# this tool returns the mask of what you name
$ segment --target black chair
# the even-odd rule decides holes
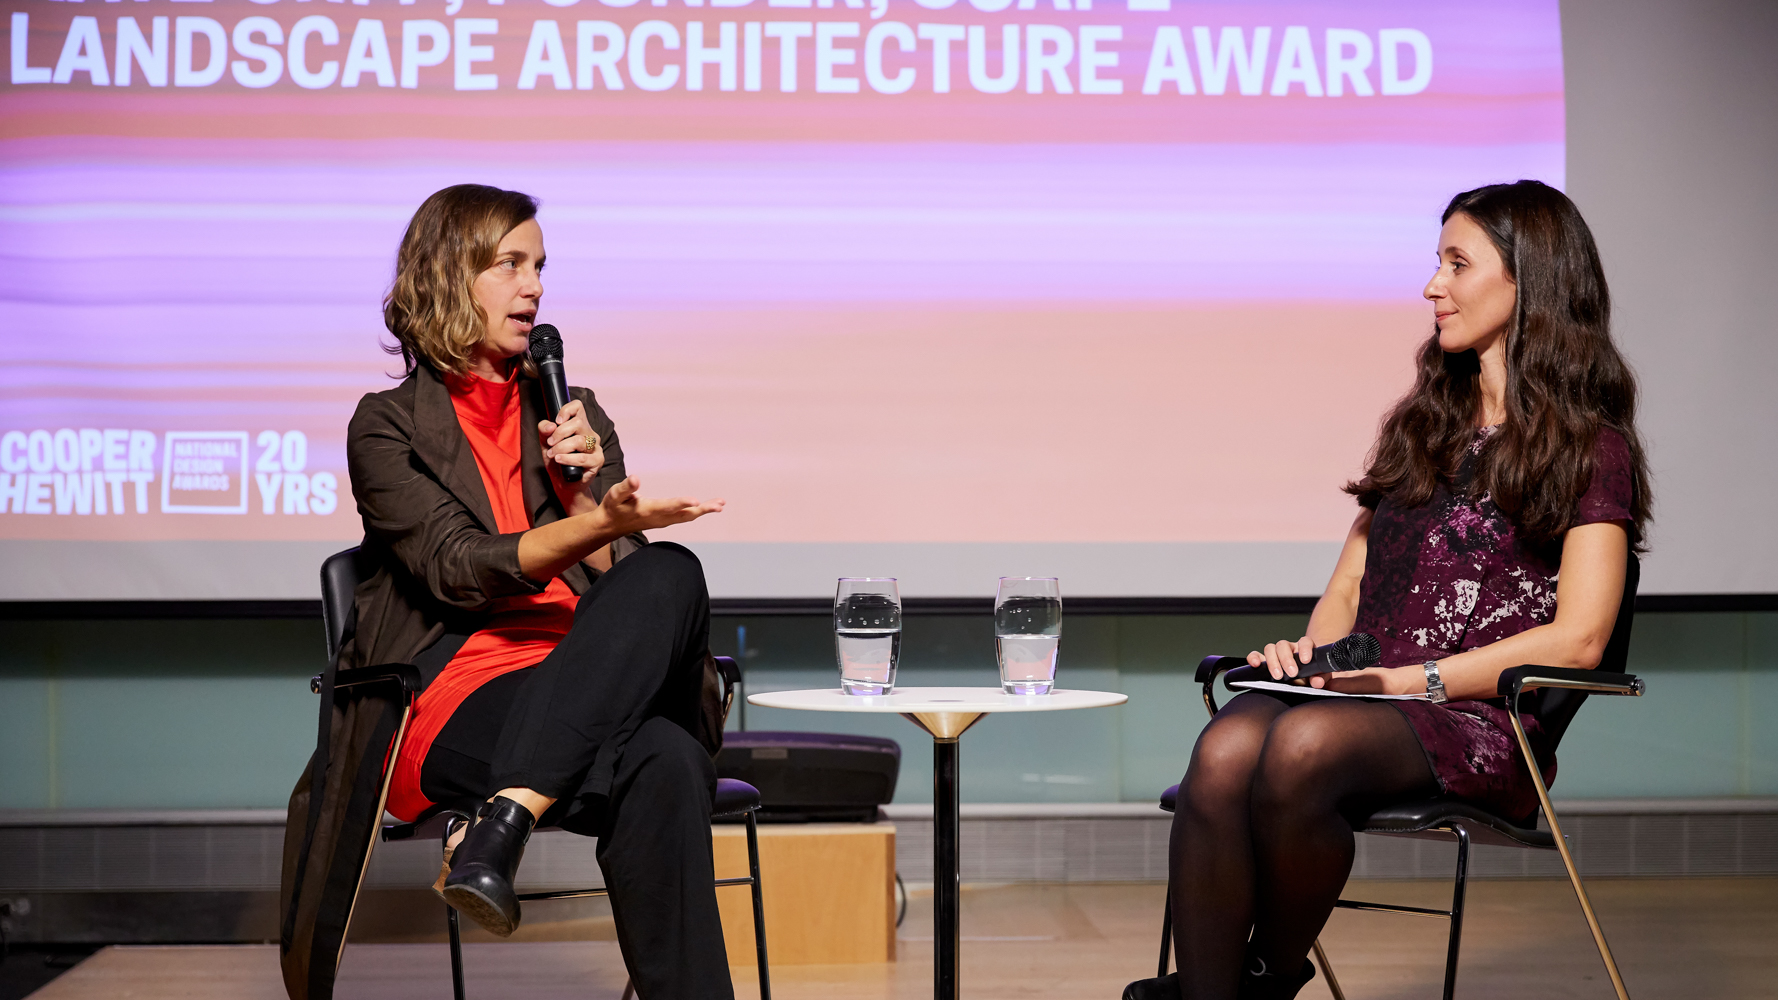
[[[745,817],[750,876],[715,880],[716,887],[750,885],[761,1000],[771,1000],[759,860],[756,814],[760,807],[760,792],[741,780],[718,779],[712,819]],[[375,573],[375,564],[357,546],[332,555],[324,562],[321,573],[323,619],[329,663],[335,663],[341,648],[355,626],[354,592],[358,584]],[[399,684],[403,693],[403,709],[389,757],[397,755],[420,687],[419,673],[412,665],[394,664],[335,674],[334,689],[373,684]],[[449,803],[436,806],[409,823],[385,823],[380,839],[390,842],[437,836],[443,846],[460,826],[469,822],[478,803]],[[446,905],[454,999],[465,1000],[459,914]],[[743,681],[737,663],[730,657],[714,657],[724,684],[724,719]],[[608,895],[608,889],[602,887],[518,894],[521,901],[540,901]],[[387,799],[393,767],[384,774],[379,800],[379,814]],[[322,691],[322,677],[318,675],[309,682],[313,693]],[[633,995],[633,985],[626,984],[625,1000]]]
[[[1457,854],[1451,907],[1444,910],[1340,899],[1339,908],[1407,913],[1446,918],[1450,921],[1443,994],[1444,1000],[1453,999],[1460,946],[1470,844],[1558,851],[1619,1000],[1630,999],[1566,842],[1519,717],[1522,704],[1539,719],[1552,754],[1588,694],[1641,696],[1645,689],[1643,680],[1625,673],[1640,563],[1633,554],[1627,564],[1624,590],[1613,632],[1597,669],[1587,670],[1525,665],[1503,671],[1498,683],[1498,696],[1506,699],[1519,748],[1535,785],[1548,830],[1538,828],[1537,817],[1505,818],[1463,801],[1443,796],[1388,805],[1373,812],[1354,832],[1418,839],[1456,839]],[[1217,677],[1227,671],[1229,680],[1270,678],[1238,657],[1210,656],[1200,662],[1195,676],[1212,717],[1219,709],[1213,693]],[[1167,975],[1171,949],[1171,901],[1164,910],[1159,975]],[[1313,952],[1335,1000],[1345,999],[1319,940]],[[1179,786],[1174,784],[1161,795],[1160,808],[1171,813],[1175,808]]]

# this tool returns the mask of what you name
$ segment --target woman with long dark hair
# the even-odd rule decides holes
[[[709,826],[716,772],[700,733],[710,608],[701,567],[690,550],[639,534],[720,511],[722,500],[646,499],[626,470],[615,428],[590,391],[572,387],[568,404],[551,413],[525,355],[543,293],[544,244],[534,198],[477,184],[436,191],[417,210],[402,241],[384,318],[408,370],[399,386],[363,397],[349,427],[347,451],[353,492],[365,525],[363,551],[377,569],[355,592],[355,629],[340,655],[341,669],[392,662],[415,664],[425,682],[404,737],[390,759],[388,811],[409,821],[441,804],[475,812],[475,820],[451,851],[437,888],[448,903],[498,935],[511,935],[522,916],[512,883],[532,828],[550,823],[598,839],[597,859],[606,878],[623,956],[641,996],[732,998],[716,903]]]
[[[1179,791],[1170,847],[1170,884],[1178,973],[1129,985],[1126,1000],[1292,998],[1315,973],[1307,957],[1352,867],[1354,836],[1349,820],[1379,801],[1440,792],[1473,800],[1506,816],[1529,818],[1538,804],[1495,684],[1503,670],[1526,663],[1589,669],[1597,666],[1617,618],[1630,551],[1641,548],[1650,507],[1647,469],[1635,424],[1636,380],[1609,335],[1609,292],[1591,233],[1570,199],[1542,182],[1523,181],[1462,192],[1446,208],[1437,248],[1438,269],[1425,288],[1437,328],[1419,351],[1415,385],[1385,417],[1364,477],[1344,487],[1362,507],[1302,639],[1269,643],[1246,658],[1278,680],[1294,677],[1316,648],[1358,630],[1375,635],[1384,647],[1379,667],[1309,678],[1311,685],[1354,694],[1431,694],[1432,701],[1385,701],[1241,693],[1202,731]],[[1547,781],[1556,774],[1534,716],[1523,720]]]

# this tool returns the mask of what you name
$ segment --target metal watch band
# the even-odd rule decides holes
[[[1427,692],[1431,697],[1433,703],[1445,703],[1448,699],[1445,687],[1440,677],[1437,660],[1429,660],[1424,663],[1423,667],[1427,685]]]

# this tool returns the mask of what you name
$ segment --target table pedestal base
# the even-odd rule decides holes
[[[986,713],[964,712],[905,713],[905,717],[933,735],[934,875],[934,1000],[957,1000],[959,995],[960,921],[960,837],[959,737]]]
[[[954,739],[934,741],[934,1000],[955,1000],[959,995],[960,939],[960,876],[959,741]]]

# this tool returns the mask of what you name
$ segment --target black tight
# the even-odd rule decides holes
[[[1191,1000],[1234,998],[1250,936],[1254,953],[1269,969],[1289,976],[1300,966],[1331,912],[1352,865],[1355,838],[1348,818],[1381,800],[1437,791],[1436,780],[1406,719],[1389,704],[1348,699],[1315,699],[1295,707],[1268,695],[1251,692],[1236,697],[1216,715],[1200,736],[1179,793],[1170,844],[1170,893],[1182,996]]]

